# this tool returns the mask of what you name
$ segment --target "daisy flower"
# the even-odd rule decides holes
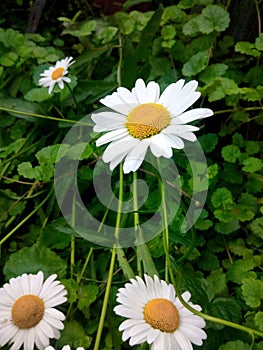
[[[42,270],[35,275],[31,274],[24,274],[15,278],[11,278],[9,283],[4,284],[0,291],[0,348],[6,344],[13,344],[9,350],[18,350],[23,345],[24,350],[33,350],[35,344],[38,349],[43,349],[49,345],[49,339],[52,338],[58,339],[60,336],[60,332],[64,327],[63,322],[65,318],[64,314],[53,307],[63,303],[67,300],[65,287],[56,280],[57,274],[50,275],[44,282],[44,276]]]
[[[186,83],[183,79],[171,84],[160,94],[160,86],[155,82],[151,81],[146,85],[142,79],[137,79],[135,86],[130,92],[127,88],[119,87],[116,92],[100,100],[103,105],[107,106],[111,110],[92,114],[91,118],[95,123],[94,132],[108,132],[97,140],[96,145],[99,146],[110,143],[104,152],[102,157],[103,161],[110,164],[110,169],[113,170],[125,157],[123,170],[125,174],[137,170],[143,161],[149,147],[154,156],[159,157],[171,158],[173,154],[172,148],[180,149],[184,148],[184,140],[192,141],[196,141],[196,137],[193,132],[199,130],[198,127],[186,124],[195,120],[211,116],[213,111],[206,108],[197,108],[186,111],[200,96],[200,92],[196,91],[198,85],[197,81],[193,80]]]
[[[51,94],[52,90],[57,82],[59,86],[62,90],[64,87],[64,82],[68,83],[72,82],[70,78],[66,76],[68,73],[68,67],[74,63],[76,61],[72,61],[74,57],[65,57],[67,58],[57,61],[54,67],[53,66],[41,73],[40,76],[44,77],[39,80],[39,85],[46,87],[49,87],[48,93]]]
[[[144,274],[145,282],[139,277],[130,280],[130,283],[126,283],[124,288],[120,288],[117,295],[117,301],[122,305],[118,305],[114,308],[115,314],[128,318],[120,324],[119,330],[123,331],[122,338],[124,342],[130,337],[129,344],[132,346],[146,342],[151,345],[151,350],[158,350],[162,349],[169,350],[193,350],[192,343],[199,346],[203,345],[203,339],[207,338],[206,334],[202,328],[206,326],[203,318],[194,314],[184,307],[176,296],[174,286],[159,279],[155,274],[154,279]],[[189,301],[191,296],[189,292],[182,293],[183,299],[193,308],[200,312],[201,308],[199,305],[194,305]]]
[[[70,346],[68,345],[66,345],[62,347],[62,350],[71,350]],[[46,350],[54,350],[56,349],[51,346],[49,346],[44,349]],[[84,350],[84,348],[82,347],[77,347],[76,350]]]

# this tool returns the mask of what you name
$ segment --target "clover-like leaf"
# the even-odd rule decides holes
[[[238,147],[234,145],[228,145],[224,147],[223,147],[221,152],[223,159],[231,163],[235,163],[238,158],[240,157],[241,153]]]
[[[66,271],[67,267],[67,263],[54,252],[47,248],[38,244],[35,244],[30,247],[25,247],[14,253],[9,256],[9,259],[6,263],[4,267],[3,272],[7,279],[21,275],[24,273],[36,273],[39,271],[43,271],[46,277],[52,274],[57,274],[61,278],[65,276]]]
[[[252,277],[248,278],[245,278],[241,287],[243,297],[247,305],[253,308],[259,307],[261,303],[261,301],[263,297],[263,281]]]
[[[207,51],[201,51],[192,56],[184,65],[182,71],[184,75],[190,77],[190,76],[194,76],[198,73],[205,69],[208,59],[209,56]]]

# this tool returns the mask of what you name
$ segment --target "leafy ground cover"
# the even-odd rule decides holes
[[[263,68],[262,64],[263,36],[261,32],[260,1],[251,1],[258,18],[258,32],[253,40],[236,41],[228,32],[231,22],[230,1],[196,0],[182,0],[160,4],[152,1],[147,10],[133,9],[141,1],[126,1],[122,9],[108,15],[81,11],[81,3],[76,2],[70,14],[51,18],[51,28],[47,24],[45,15],[37,33],[26,33],[14,23],[6,25],[4,20],[0,29],[0,108],[1,112],[0,149],[0,205],[1,285],[20,274],[43,271],[46,277],[55,273],[68,290],[68,302],[60,307],[66,316],[65,327],[59,339],[51,344],[58,349],[66,344],[87,349],[117,350],[131,348],[127,341],[123,342],[118,327],[123,319],[114,313],[117,290],[132,277],[145,274],[157,275],[168,282],[174,282],[178,293],[190,291],[194,303],[201,305],[206,318],[207,338],[201,348],[224,350],[260,350],[263,346],[263,318],[262,241],[263,237],[262,200],[262,118]],[[163,90],[170,84],[180,79],[197,80],[201,96],[196,107],[212,108],[214,116],[196,123],[200,128],[197,137],[206,160],[191,160],[189,155],[195,152],[194,144],[187,145],[187,152],[175,149],[173,159],[177,173],[168,173],[165,179],[166,189],[165,207],[171,219],[162,232],[155,232],[156,226],[150,223],[145,234],[151,237],[146,244],[113,248],[101,227],[95,229],[82,211],[84,206],[97,221],[114,228],[119,215],[109,206],[113,195],[118,198],[122,187],[124,206],[132,203],[133,211],[124,208],[121,217],[122,228],[145,224],[163,205],[163,194],[156,171],[151,164],[143,163],[137,174],[149,187],[147,199],[140,208],[134,206],[134,174],[123,175],[118,168],[112,171],[100,159],[105,148],[96,146],[97,133],[93,131],[92,113],[102,107],[100,100],[121,86],[131,89],[137,78],[157,82]],[[69,68],[70,82],[61,90],[57,84],[50,95],[47,88],[39,86],[40,74],[58,61],[72,55],[75,61]],[[184,228],[186,213],[194,197],[193,224],[188,230]],[[79,202],[74,189],[76,182],[83,204]],[[134,349],[149,349],[148,344],[134,346]],[[159,167],[164,170],[167,164],[160,158]],[[66,156],[66,166],[59,168],[60,161]],[[161,211],[159,221],[165,220],[165,211]],[[100,239],[107,240],[108,244],[100,244]],[[63,178],[61,186],[57,175]]]

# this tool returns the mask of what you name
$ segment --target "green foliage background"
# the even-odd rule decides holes
[[[35,273],[41,269],[47,276],[55,272],[68,290],[69,302],[60,308],[67,316],[66,325],[61,337],[54,345],[58,347],[66,344],[92,349],[98,325],[110,260],[110,250],[93,244],[76,235],[63,218],[57,204],[53,188],[54,167],[59,147],[69,128],[86,115],[100,107],[99,99],[114,91],[119,84],[131,89],[139,76],[147,81],[154,80],[163,88],[180,78],[198,80],[202,98],[198,105],[213,109],[214,116],[200,123],[199,139],[207,159],[209,174],[209,187],[207,201],[199,219],[191,230],[185,233],[180,232],[184,211],[181,205],[170,227],[170,254],[180,290],[190,290],[194,302],[201,305],[205,313],[263,331],[263,312],[262,308],[263,288],[262,261],[263,220],[262,175],[262,128],[263,67],[262,63],[263,35],[260,31],[253,41],[236,41],[227,31],[231,23],[229,8],[231,1],[189,0],[162,2],[147,1],[147,11],[133,7],[143,1],[125,1],[123,8],[109,15],[83,11],[82,1],[75,1],[68,14],[52,16],[52,9],[47,7],[37,34],[25,34],[22,25],[9,18],[8,22],[2,21],[0,32],[0,180],[0,206],[1,284],[24,272]],[[102,350],[130,349],[128,343],[122,343],[118,327],[121,321],[113,312],[117,288],[123,285],[133,273],[138,274],[136,262],[140,261],[142,271],[151,274],[158,272],[160,277],[164,277],[165,254],[159,237],[147,243],[147,249],[126,249],[124,261],[120,256],[116,265],[101,346]],[[261,338],[252,339],[249,334],[216,323],[206,322],[208,338],[201,349],[235,350],[262,350],[263,342]],[[95,216],[102,218],[104,209],[94,194],[92,187],[92,174],[95,162],[104,151],[91,142],[82,155],[78,175],[80,188]],[[49,96],[46,89],[38,86],[39,74],[58,60],[71,55],[77,61],[70,67],[71,87],[76,102],[67,88],[61,91],[57,86]],[[174,160],[180,171],[184,190],[183,201],[187,206],[192,189],[191,177],[186,160],[179,151],[174,151]],[[160,195],[154,179],[149,172],[142,175],[152,189],[144,209],[146,215],[156,209],[156,200]],[[18,0],[14,5],[16,9],[29,10],[29,4]],[[72,160],[78,150],[68,146],[68,155]],[[118,171],[112,173],[116,192],[118,189]],[[127,183],[132,183],[132,177],[126,176]],[[200,168],[200,192],[202,175],[201,163]]]

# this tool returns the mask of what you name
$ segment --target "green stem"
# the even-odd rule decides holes
[[[81,110],[79,105],[77,101],[74,93],[72,89],[69,84],[65,82],[65,84],[70,92],[74,101],[75,104],[78,112]]]
[[[237,324],[233,322],[225,320],[209,315],[208,315],[193,308],[183,299],[181,294],[178,291],[180,290],[182,277],[180,272],[179,274],[178,272],[177,281],[177,296],[181,303],[190,311],[194,314],[195,314],[209,321],[220,324],[249,333],[253,338],[253,334],[263,337],[263,332],[258,331],[242,325]]]
[[[57,118],[55,117],[38,114],[27,112],[20,111],[8,108],[2,107],[0,107],[0,110],[6,111],[6,112],[18,114],[30,116],[37,118],[62,122],[79,125],[92,126],[95,124],[83,122],[74,120]]]
[[[108,278],[105,293],[99,324],[97,332],[95,341],[94,350],[99,350],[100,342],[107,310],[109,300],[110,292],[112,281],[114,269],[116,254],[116,245],[114,245],[112,249],[112,252],[110,265]],[[115,231],[115,235],[117,241],[118,239],[119,232],[120,228],[121,218],[121,213],[123,197],[123,171],[121,163],[120,165],[119,175],[120,179],[119,196],[117,213]]]
[[[52,192],[52,190],[51,190],[44,200],[26,217],[12,230],[0,241],[0,246],[8,239],[27,221],[41,208],[48,199],[50,196]]]
[[[175,280],[171,264],[170,256],[169,251],[169,234],[167,214],[165,191],[164,186],[160,177],[158,175],[159,184],[161,192],[161,197],[163,213],[163,227],[164,225],[163,234],[163,245],[166,259],[165,268],[165,280],[167,281],[170,279],[167,277],[171,276],[169,277],[174,285]],[[157,161],[159,171],[161,171],[161,168],[159,162],[159,158]]]
[[[121,86],[121,69],[123,57],[122,46],[122,37],[120,33],[119,36],[119,58],[117,70],[117,80],[118,86]]]
[[[139,222],[138,203],[138,194],[136,180],[137,182],[137,172],[133,172],[133,197],[134,215],[134,224],[135,234],[138,230],[139,229],[140,231]],[[137,255],[137,272],[139,276],[142,276],[142,268],[141,261],[138,254]]]
[[[253,336],[253,334],[263,337],[263,332],[241,325],[237,324],[233,322],[221,319],[204,313],[196,310],[189,305],[189,304],[185,302],[181,295],[178,293],[177,295],[180,301],[188,310],[197,315],[209,321],[220,324],[246,332]]]

